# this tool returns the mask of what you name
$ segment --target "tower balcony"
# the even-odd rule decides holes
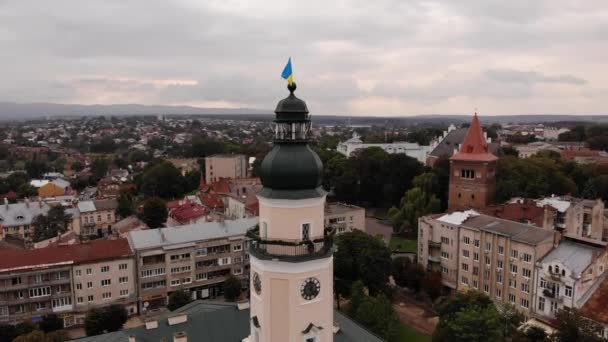
[[[330,257],[333,253],[333,237],[335,234],[335,228],[326,228],[323,237],[311,240],[273,240],[263,239],[259,237],[259,230],[257,226],[246,234],[251,238],[248,244],[248,252],[253,256],[259,259],[266,260],[273,260],[289,262],[301,262]]]

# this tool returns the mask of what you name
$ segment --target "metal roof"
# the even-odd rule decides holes
[[[166,246],[204,240],[223,238],[231,236],[243,235],[251,228],[258,224],[258,218],[254,217],[220,222],[210,222],[198,223],[167,228],[151,229],[129,232],[129,240],[132,248],[136,250]]]
[[[596,256],[604,249],[568,240],[562,241],[562,242],[541,260],[544,263],[551,263],[557,260],[577,276],[579,276],[593,261],[595,256]]]
[[[506,220],[487,215],[483,215],[474,216],[467,219],[461,224],[462,227],[477,229],[486,231],[509,237],[513,240],[531,245],[535,245],[544,241],[553,239],[554,232],[550,230],[540,228],[530,225],[514,221]]]
[[[31,224],[34,218],[38,215],[48,213],[49,207],[45,202],[21,202],[19,203],[0,205],[0,223],[5,227],[27,225]]]

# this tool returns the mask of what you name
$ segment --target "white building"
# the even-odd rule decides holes
[[[389,154],[402,153],[406,154],[406,155],[416,159],[421,163],[425,163],[429,152],[430,152],[431,148],[430,146],[424,146],[417,143],[402,142],[386,143],[385,144],[379,143],[366,144],[362,142],[359,135],[355,132],[353,132],[353,137],[344,142],[340,142],[337,147],[338,152],[348,157],[355,151],[361,149],[372,147],[380,147]]]

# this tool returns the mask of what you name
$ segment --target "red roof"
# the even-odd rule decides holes
[[[220,178],[219,180],[211,183],[206,184],[202,184],[200,185],[200,189],[204,192],[210,192],[226,194],[230,193],[230,187],[229,180],[225,178]]]
[[[522,203],[518,202],[514,203],[508,203],[489,206],[480,210],[484,213],[484,214],[512,221],[523,222],[530,222],[538,227],[543,228],[543,223],[545,215],[545,208],[537,206],[535,202],[527,200]],[[552,212],[556,210],[551,207],[548,207]]]
[[[199,196],[201,203],[205,206],[210,209],[220,209],[224,208],[224,202],[221,195],[216,194],[212,193],[201,193]]]
[[[498,158],[489,152],[489,148],[483,133],[477,114],[476,112],[459,151],[449,159],[453,160],[476,161],[492,161]]]
[[[116,239],[112,240],[95,240],[85,243],[75,245],[61,246],[55,246],[38,249],[28,250],[4,249],[0,250],[0,272],[6,272],[15,269],[23,268],[44,267],[43,265],[51,266],[60,263],[71,263],[75,264],[97,262],[97,261],[131,257],[132,253],[130,247],[126,239]]]
[[[258,216],[259,216],[259,202],[257,201],[252,203],[251,203],[246,206],[247,210],[249,210],[253,215]]]
[[[591,319],[599,323],[608,324],[608,279],[604,279],[601,285],[595,291],[583,306],[580,311],[583,316]]]
[[[171,211],[171,217],[180,222],[187,222],[193,219],[195,219],[205,215],[209,214],[209,210],[197,204],[188,201],[184,204]]]

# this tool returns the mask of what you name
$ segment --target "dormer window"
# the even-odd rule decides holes
[[[17,216],[16,214],[15,219],[20,221],[25,219],[25,217],[21,214],[18,215]]]

